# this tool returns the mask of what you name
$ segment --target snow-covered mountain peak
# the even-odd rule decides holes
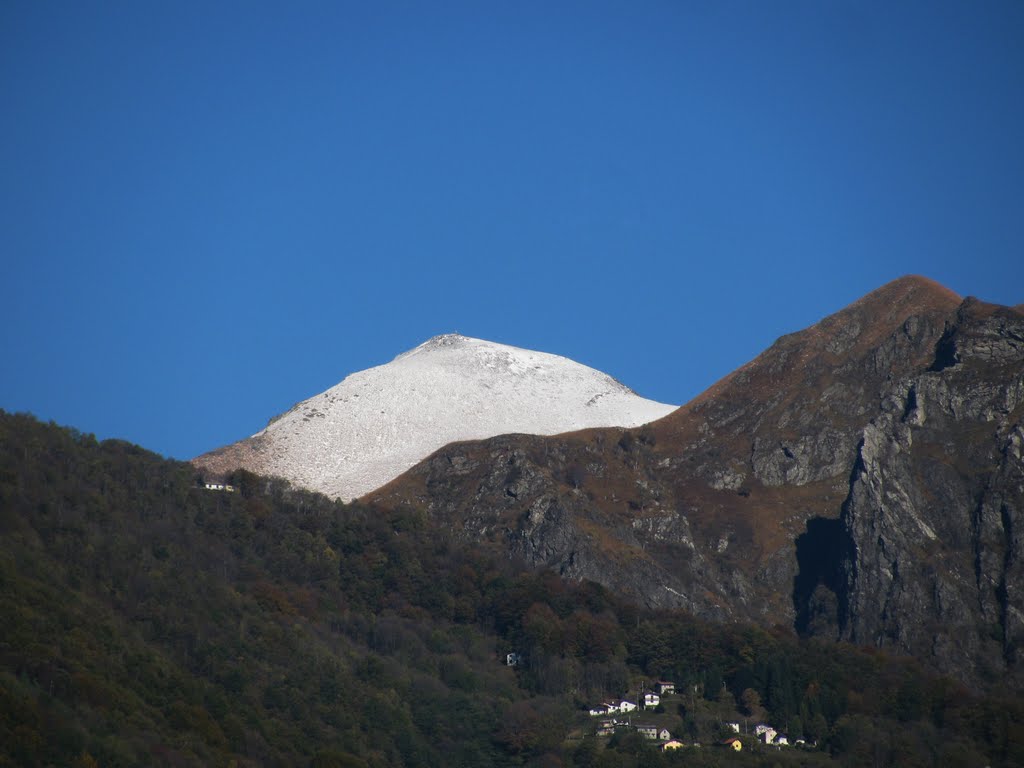
[[[511,433],[551,434],[598,426],[638,426],[666,415],[677,407],[645,400],[606,374],[560,356],[496,343],[452,333],[433,337],[385,364],[349,375],[336,386],[293,407],[250,438],[197,458],[196,464],[219,474],[237,467],[282,476],[299,485],[346,499],[357,497],[378,488],[447,443]]]
[[[462,346],[467,342],[480,341],[457,333],[448,333],[434,336],[412,349],[398,355],[394,360],[399,360],[418,353],[429,352],[440,349],[457,347]]]
[[[491,375],[508,373],[513,376],[532,376],[538,378],[563,375],[567,369],[586,367],[561,356],[498,343],[453,333],[434,336],[411,350],[396,357],[393,362],[435,367],[458,369],[470,375]],[[609,387],[633,394],[631,390],[609,376],[593,369],[586,368],[593,374],[604,379]]]
[[[485,369],[505,369],[515,373],[520,373],[540,362],[542,358],[565,360],[554,355],[550,355],[453,333],[435,336],[411,350],[396,357],[393,362],[416,360],[417,364],[439,366],[479,367]]]

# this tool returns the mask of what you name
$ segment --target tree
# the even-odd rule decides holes
[[[526,650],[530,653],[538,652],[545,653],[560,653],[563,648],[563,634],[561,622],[552,609],[545,603],[535,603],[530,606],[523,618],[523,631],[528,646]]]
[[[724,684],[721,674],[717,667],[710,667],[704,672],[703,687],[703,695],[706,700],[710,701],[714,701],[718,700],[720,692]]]
[[[764,711],[761,700],[760,694],[752,688],[746,688],[741,694],[740,698],[741,710],[744,714],[756,720],[760,720],[764,719]]]

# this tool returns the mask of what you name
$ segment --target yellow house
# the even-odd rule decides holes
[[[726,740],[721,743],[725,746],[732,749],[733,751],[738,752],[742,750],[742,742],[737,738],[733,737]]]
[[[676,750],[681,748],[685,746],[683,742],[673,739],[662,744],[662,751]]]

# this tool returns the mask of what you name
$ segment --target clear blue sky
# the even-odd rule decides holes
[[[648,397],[680,404],[769,345],[904,273],[924,273],[958,292],[1002,303],[1024,303],[1024,2],[1007,2],[676,2],[148,2],[5,0],[0,6],[0,249],[3,269],[0,404],[183,459],[250,434],[294,403],[442,332],[451,331],[565,355],[608,372]]]

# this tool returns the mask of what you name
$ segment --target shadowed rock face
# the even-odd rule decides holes
[[[893,383],[879,412],[863,430],[848,495],[840,518],[854,548],[843,564],[848,608],[838,635],[858,643],[875,644],[926,657],[948,672],[963,666],[980,679],[993,679],[1008,671],[1017,676],[1017,648],[1024,639],[1020,533],[1017,522],[1024,511],[1024,429],[1024,317],[1018,312],[969,300],[960,307],[937,346],[935,364],[928,370]]]
[[[568,577],[593,579],[650,606],[681,606],[704,617],[794,626],[799,631],[909,652],[965,680],[979,682],[993,675],[1019,676],[1015,653],[1022,631],[1019,516],[1024,509],[1024,315],[1016,310],[962,299],[928,280],[910,277],[893,282],[805,331],[783,337],[764,353],[668,417],[636,430],[591,430],[550,438],[513,436],[449,445],[371,497],[380,504],[423,506],[458,535],[557,570]]]

